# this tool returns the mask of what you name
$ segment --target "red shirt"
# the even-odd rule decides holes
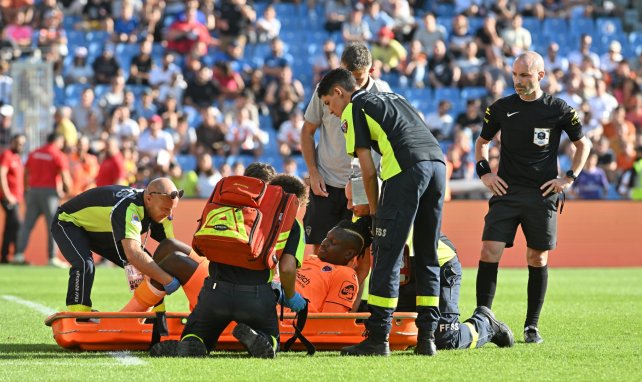
[[[43,146],[29,154],[25,167],[29,173],[29,187],[46,188],[55,188],[60,180],[60,173],[64,170],[68,170],[69,167],[67,158],[63,152],[55,146],[52,142]]]
[[[0,167],[8,168],[7,177],[7,182],[9,190],[17,200],[17,201],[22,203],[24,191],[24,168],[22,164],[20,156],[9,149],[6,149],[0,156]],[[0,197],[4,199],[4,196],[0,188]]]
[[[192,36],[185,38],[167,42],[167,49],[181,54],[185,54],[189,53],[196,42],[203,42],[208,43],[210,40],[209,30],[203,24],[196,22],[190,23],[186,21],[177,21],[170,25],[169,30],[173,31],[176,30],[182,32],[191,32]]]
[[[118,184],[121,179],[125,178],[126,172],[124,161],[122,155],[119,153],[114,156],[108,157],[104,159],[100,166],[98,173],[96,177],[95,182],[98,187],[102,186]]]

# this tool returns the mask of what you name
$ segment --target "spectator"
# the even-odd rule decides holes
[[[203,43],[206,47],[212,44],[212,39],[206,26],[196,20],[198,10],[192,7],[188,7],[186,11],[186,16],[184,20],[179,19],[173,22],[168,29],[166,34],[167,46],[167,50],[183,55],[191,52],[194,47],[197,43]],[[201,51],[202,54],[207,53]]]
[[[265,9],[262,16],[257,20],[254,26],[254,39],[256,43],[264,43],[271,41],[279,36],[281,28],[281,23],[277,16],[275,8],[271,3]]]
[[[21,158],[27,138],[21,134],[15,134],[11,140],[11,146],[0,154],[0,192],[1,202],[5,215],[2,242],[2,246],[0,252],[0,263],[8,263],[9,247],[13,245],[15,254],[17,240],[17,236],[22,223],[19,212],[24,196],[24,168]]]
[[[178,163],[172,162],[169,167],[169,174],[177,189],[182,189],[184,192],[184,197],[193,198],[198,196],[197,188],[198,184],[198,176],[194,170],[184,171]]]
[[[599,68],[600,66],[600,58],[595,52],[591,51],[592,39],[591,35],[587,34],[582,34],[580,37],[580,43],[579,50],[573,51],[569,53],[567,57],[570,64],[580,66],[584,56],[589,56],[593,63],[594,67]]]
[[[326,39],[323,44],[321,50],[313,59],[312,67],[313,73],[313,81],[315,84],[318,83],[325,73],[332,69],[336,68],[339,64],[338,55],[336,49],[336,45],[333,39]]]
[[[636,146],[636,158],[634,163],[623,175],[618,186],[618,192],[623,196],[629,199],[638,201],[642,200],[642,145]]]
[[[20,50],[27,50],[31,48],[34,31],[30,24],[26,20],[26,14],[24,10],[19,10],[15,15],[12,21],[6,26],[2,32],[2,39],[11,43],[16,48]]]
[[[82,11],[83,17],[83,23],[80,25],[82,29],[95,30],[103,30],[110,33],[113,31],[112,8],[110,0],[88,0]]]
[[[385,27],[389,28],[393,28],[394,20],[389,14],[382,10],[379,1],[372,1],[367,3],[366,8],[366,12],[363,18],[363,22],[367,25],[369,30],[373,34]],[[370,36],[374,38],[374,35]]]
[[[12,131],[12,121],[14,112],[14,108],[8,104],[0,106],[0,148],[5,149],[10,145],[12,135],[14,134]]]
[[[493,52],[500,52],[503,47],[504,42],[498,33],[497,21],[494,15],[491,15],[484,18],[483,25],[476,31],[474,40],[478,46],[481,55],[488,59],[489,55]]]
[[[445,43],[439,39],[435,43],[432,57],[428,60],[428,67],[429,71],[428,76],[431,87],[436,88],[453,86],[458,82],[461,74],[461,70],[456,64],[455,60],[451,53],[447,52]]]
[[[221,0],[216,17],[216,24],[220,38],[220,46],[223,51],[231,42],[235,41],[240,44],[241,50],[245,47],[247,40],[249,29],[256,19],[256,13],[252,6],[248,5],[246,0]]]
[[[618,103],[615,97],[607,92],[607,87],[605,81],[597,78],[595,81],[596,89],[596,95],[588,100],[591,109],[598,120],[603,124],[607,123],[611,119],[612,113],[618,106]]]
[[[95,180],[100,168],[97,157],[89,152],[90,148],[90,142],[88,138],[82,135],[78,140],[78,145],[72,149],[74,149],[69,156],[69,169],[72,181],[72,187],[69,194],[70,197],[75,196],[87,190],[96,186]]]
[[[603,133],[603,128],[602,124],[597,121],[594,117],[590,107],[587,102],[582,102],[579,109],[581,116],[582,130],[585,136],[586,136],[593,141],[597,141],[601,137]]]
[[[193,155],[195,152],[197,139],[196,130],[190,126],[185,115],[180,115],[177,121],[176,128],[171,131],[174,142],[174,155]]]
[[[346,20],[351,10],[351,4],[350,0],[328,0],[324,2],[325,10],[325,19],[324,28],[327,32],[332,33],[341,31],[343,24]]]
[[[165,84],[169,84],[171,81],[173,76],[181,73],[180,69],[175,63],[175,58],[174,54],[168,51],[164,54],[161,65],[159,66],[154,65],[150,73],[149,78],[149,84],[154,87],[158,87]]]
[[[435,43],[439,40],[445,41],[447,37],[447,32],[445,28],[437,23],[435,15],[431,12],[426,12],[423,17],[423,25],[416,30],[412,39],[419,41],[424,50],[427,55],[432,55]]]
[[[88,53],[87,48],[80,46],[75,48],[73,60],[70,66],[65,66],[64,71],[64,80],[67,85],[76,83],[85,84],[91,83],[94,75],[92,67],[87,62],[87,55]]]
[[[552,71],[560,69],[565,73],[568,69],[569,63],[567,58],[559,54],[559,44],[555,42],[551,42],[547,49],[547,53],[544,58],[545,67]]]
[[[373,61],[380,61],[382,64],[382,70],[384,73],[395,72],[399,72],[404,64],[407,57],[407,51],[400,42],[395,39],[395,34],[390,28],[384,27],[378,33],[378,38],[371,50]]]
[[[174,151],[174,141],[172,135],[163,129],[163,120],[159,115],[154,115],[149,120],[149,127],[143,131],[138,140],[138,149],[140,157],[145,162],[146,158],[152,163],[159,165],[170,164],[167,160]]]
[[[219,61],[215,63],[213,73],[213,79],[220,91],[219,104],[223,105],[227,101],[232,101],[241,94],[245,87],[244,81],[241,75],[233,69],[231,63],[228,61]]]
[[[64,144],[64,138],[60,135],[52,133],[48,135],[46,144],[30,153],[25,166],[25,172],[26,208],[24,225],[20,229],[14,258],[14,262],[25,262],[24,254],[33,228],[40,215],[44,215],[48,227],[50,227],[60,201],[71,188],[71,181],[68,160],[61,150]],[[49,264],[58,267],[66,267],[65,263],[56,257],[56,246],[48,229],[48,254]]]
[[[455,58],[459,58],[462,54],[466,44],[474,39],[474,37],[471,30],[470,30],[468,18],[464,14],[460,14],[453,17],[452,26],[452,31],[449,37],[448,44],[448,50]]]
[[[227,134],[227,129],[226,125],[222,123],[221,113],[216,107],[209,107],[202,111],[202,123],[196,128],[197,148],[203,148],[205,153],[220,156],[222,157],[227,155],[229,148],[225,138]]]
[[[103,49],[101,55],[96,58],[92,64],[92,68],[94,73],[94,79],[96,84],[108,84],[120,73],[120,67],[117,61],[114,57],[114,48],[111,44],[106,44]]]
[[[304,122],[303,113],[298,107],[290,115],[289,119],[281,124],[277,138],[279,146],[279,153],[284,157],[288,157],[292,155],[301,155],[301,135]]]
[[[596,145],[594,149],[598,155],[598,166],[603,169],[610,183],[616,182],[618,177],[616,157],[613,151],[610,146],[610,141],[607,137],[603,136],[598,139],[598,140]]]
[[[231,167],[232,175],[239,176],[243,176],[245,171],[245,167],[243,163],[238,161],[237,160]]]
[[[619,41],[614,40],[609,43],[608,52],[602,55],[600,59],[600,64],[599,69],[606,73],[610,73],[614,72],[620,62],[624,59],[621,53],[622,51],[622,46]]]
[[[80,101],[77,105],[72,108],[71,115],[71,120],[78,129],[79,133],[84,135],[88,125],[89,125],[89,115],[94,113],[101,123],[102,121],[102,114],[99,108],[94,105],[94,92],[92,88],[88,87],[83,90],[81,94]]]
[[[240,109],[231,124],[226,136],[226,140],[230,146],[230,154],[234,156],[241,154],[246,154],[253,155],[254,159],[258,160],[263,151],[263,147],[268,143],[269,139],[268,134],[260,129],[258,125],[253,122],[247,109]]]
[[[220,89],[218,87],[212,80],[212,70],[205,66],[200,69],[196,78],[194,81],[188,83],[183,96],[183,102],[186,107],[190,107],[185,112],[192,113],[197,112],[213,105],[215,101],[221,93]]]
[[[222,178],[220,174],[213,165],[211,155],[204,153],[199,156],[196,173],[198,174],[198,184],[197,182],[198,197],[203,198],[209,198],[219,180]]]
[[[11,104],[11,97],[13,80],[10,74],[10,66],[9,62],[3,59],[0,59],[0,106],[7,104]]]
[[[480,134],[483,121],[483,116],[481,107],[480,108],[481,103],[479,99],[469,99],[466,103],[466,110],[455,117],[454,132],[456,134],[460,131],[464,131],[468,137],[472,137],[471,142],[475,141]]]
[[[62,150],[67,153],[76,146],[78,139],[78,132],[75,125],[71,120],[71,108],[64,106],[57,109],[54,115],[55,130],[56,134],[61,135],[64,139],[64,144]]]
[[[514,57],[530,49],[532,42],[531,32],[523,27],[523,17],[519,14],[514,17],[510,27],[507,28],[502,31],[501,36],[504,42],[504,47],[505,55],[509,57]]]
[[[149,80],[153,65],[153,60],[151,56],[152,50],[152,40],[146,38],[140,45],[140,53],[133,57],[130,66],[130,73],[127,82],[129,84],[149,86],[150,85]]]
[[[450,101],[446,100],[440,100],[438,104],[438,111],[429,114],[425,117],[425,121],[432,134],[439,140],[446,140],[452,137],[453,118],[449,113],[452,105]]]
[[[472,157],[472,142],[471,137],[465,130],[461,130],[454,133],[453,143],[449,147],[446,155],[453,167],[450,179],[455,180],[471,180],[474,175],[474,161]]]
[[[636,80],[632,78],[624,78],[620,85],[614,89],[613,94],[618,102],[618,104],[624,106],[625,110],[628,112],[636,108],[640,102],[639,95],[642,94],[641,91],[640,86]]]
[[[363,4],[357,3],[351,11],[348,20],[343,23],[342,28],[342,35],[345,43],[360,42],[369,42],[372,38],[372,33],[368,26],[363,19]]]
[[[95,179],[95,184],[99,187],[109,185],[125,185],[129,182],[126,181],[126,171],[123,154],[121,152],[118,139],[111,137],[107,141],[103,159],[100,164],[98,172]]]
[[[478,50],[478,45],[473,41],[469,41],[465,47],[462,56],[457,61],[457,65],[460,69],[461,73],[458,83],[459,87],[465,87],[470,86],[474,87],[483,86],[484,82],[484,78],[481,70],[484,63],[484,61],[477,56]]]
[[[158,108],[154,101],[154,91],[150,88],[148,88],[143,91],[139,103],[136,108],[137,112],[137,116],[139,120],[139,125],[141,124],[140,119],[142,119],[146,121],[154,115],[158,114]]]
[[[56,9],[46,11],[43,15],[42,24],[38,32],[38,47],[51,51],[55,51],[62,56],[66,56],[68,53],[66,33],[62,26],[63,13]]]
[[[282,123],[288,120],[290,113],[294,111],[304,100],[304,88],[301,82],[293,77],[292,69],[287,65],[282,72],[278,80],[270,82],[266,90],[265,98],[265,102],[269,109],[272,122],[272,126],[276,131],[280,127]]]
[[[412,87],[421,88],[425,87],[428,73],[428,61],[427,56],[419,40],[413,40],[410,44],[410,52],[406,64],[403,69],[404,80]]]
[[[116,43],[138,43],[140,32],[140,22],[138,18],[134,16],[134,8],[132,4],[128,2],[122,2],[121,8],[121,14],[115,19],[114,26],[113,41]]]
[[[271,41],[271,52],[264,58],[262,70],[266,81],[269,82],[280,77],[284,68],[292,65],[293,61],[293,57],[285,52],[285,46],[283,41],[278,38]]]
[[[130,111],[126,106],[120,105],[115,108],[113,113],[108,131],[109,135],[117,137],[121,140],[130,138],[137,139],[140,133],[140,128],[137,122],[130,118]]]
[[[606,199],[608,192],[610,186],[604,170],[597,166],[598,162],[598,155],[595,151],[591,151],[588,157],[584,168],[572,185],[571,192],[576,198],[586,200],[593,200]]]
[[[285,157],[283,161],[283,174],[291,175],[300,179],[297,162],[292,158],[290,157]]]
[[[397,37],[397,40],[405,44],[405,43],[409,42],[417,26],[416,22],[411,10],[408,0],[388,0],[382,4],[383,9],[393,18],[394,22],[392,28],[393,31]]]

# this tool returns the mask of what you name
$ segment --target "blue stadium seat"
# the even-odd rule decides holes
[[[553,36],[564,35],[568,33],[569,28],[566,19],[560,18],[545,18],[542,23],[542,28],[541,32],[549,36]]]
[[[439,17],[447,17],[451,18],[455,16],[456,15],[455,8],[454,4],[450,3],[438,3],[434,8],[435,14]]]
[[[454,87],[445,87],[439,88],[434,89],[434,97],[438,102],[444,99],[448,100],[454,105],[459,100],[461,96],[459,88]]]
[[[177,161],[183,171],[183,172],[192,171],[196,169],[197,165],[197,160],[195,156],[187,154],[188,155],[177,155],[176,158]]]
[[[69,30],[70,31],[66,31],[66,34],[69,48],[72,53],[75,47],[81,46],[85,46],[86,42],[85,36],[85,32],[81,31]]]
[[[583,34],[588,34],[593,36],[595,32],[595,25],[593,19],[589,18],[585,18],[579,17],[581,18],[573,18],[569,19],[570,33],[575,36],[579,36]]]
[[[622,20],[619,18],[604,17],[596,19],[595,24],[597,30],[602,36],[607,35],[615,35],[622,34],[623,32]]]
[[[531,32],[531,35],[539,34],[542,33],[542,22],[538,19],[535,17],[523,17],[523,27]]]
[[[436,19],[437,24],[443,26],[446,30],[448,36],[452,34],[452,16],[442,17],[444,16],[438,16]]]
[[[90,31],[86,33],[85,37],[88,42],[99,42],[104,43],[109,41],[110,34],[108,32],[104,31]]]
[[[461,91],[461,98],[467,100],[474,99],[478,99],[483,97],[487,95],[488,93],[487,89],[484,87],[464,87]]]
[[[80,98],[83,90],[89,86],[86,84],[81,84],[73,83],[68,85],[64,88],[65,94],[66,99],[67,97],[68,102],[71,101],[77,102]]]

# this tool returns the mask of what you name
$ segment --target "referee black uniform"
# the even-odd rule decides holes
[[[393,93],[370,93],[360,90],[352,94],[351,103],[343,110],[342,127],[346,136],[346,151],[354,156],[357,148],[370,148],[381,154],[381,177],[383,181],[377,210],[373,246],[374,263],[370,279],[368,304],[371,315],[366,324],[371,341],[386,341],[391,328],[392,315],[398,303],[399,289],[399,277],[404,245],[412,227],[414,227],[413,242],[416,264],[415,271],[418,316],[416,322],[419,332],[420,339],[431,339],[439,321],[440,268],[437,253],[446,178],[446,169],[444,157],[437,140],[431,133],[418,113],[405,98]],[[344,354],[359,354],[361,349],[354,349],[344,348]]]
[[[497,175],[508,185],[505,194],[496,193],[490,200],[481,241],[505,243],[505,247],[512,247],[517,229],[520,224],[531,252],[543,254],[557,246],[557,215],[560,193],[552,192],[543,197],[544,191],[541,187],[546,183],[557,178],[559,174],[557,156],[562,132],[566,133],[570,140],[575,142],[583,138],[582,127],[576,111],[558,98],[544,92],[540,97],[532,101],[524,101],[517,93],[500,99],[487,108],[478,146],[487,144],[501,131],[500,161]],[[547,266],[529,266],[528,307],[525,325],[526,329],[536,331],[540,312],[543,305],[547,284]],[[498,263],[480,261],[477,279],[477,305],[491,307],[495,293]],[[534,342],[542,342],[537,332],[538,339]]]

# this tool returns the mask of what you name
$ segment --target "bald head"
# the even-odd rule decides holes
[[[147,192],[170,193],[177,190],[176,187],[170,178],[164,177],[160,177],[162,178],[157,178],[151,181],[148,185],[146,189]]]
[[[527,67],[529,71],[540,72],[544,72],[544,61],[541,55],[536,52],[532,51],[526,51],[518,56],[515,62],[521,62]]]

